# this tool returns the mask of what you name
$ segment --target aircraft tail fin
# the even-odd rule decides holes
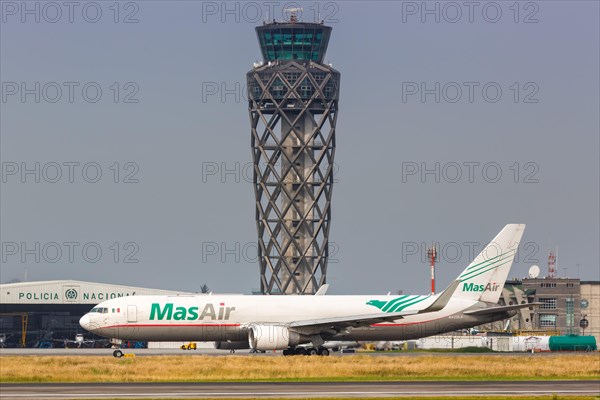
[[[458,283],[452,297],[464,298],[470,300],[497,303],[498,301],[514,260],[517,250],[525,228],[525,224],[508,224],[503,229],[481,252],[468,266],[452,284]]]

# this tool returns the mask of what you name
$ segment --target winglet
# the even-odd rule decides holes
[[[448,303],[461,281],[455,280],[448,286],[430,306],[424,309],[419,311],[419,313],[423,313],[434,312],[442,310]]]
[[[321,295],[325,295],[329,288],[329,284],[323,284],[314,295],[316,296]]]

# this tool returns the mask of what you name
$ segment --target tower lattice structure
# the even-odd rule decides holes
[[[261,292],[267,294],[314,294],[326,280],[328,257],[332,191],[334,180],[335,135],[339,101],[340,73],[323,62],[332,28],[319,23],[300,23],[293,14],[291,20],[284,23],[272,22],[256,28],[263,58],[247,75],[252,152],[254,168],[253,178],[255,198],[261,285]]]

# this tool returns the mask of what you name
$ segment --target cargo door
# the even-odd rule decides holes
[[[137,321],[137,307],[134,305],[129,305],[127,308],[127,322],[132,323],[138,322]]]

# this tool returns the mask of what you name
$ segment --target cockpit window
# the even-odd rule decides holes
[[[90,313],[108,313],[108,308],[99,307],[95,307],[90,310]]]

